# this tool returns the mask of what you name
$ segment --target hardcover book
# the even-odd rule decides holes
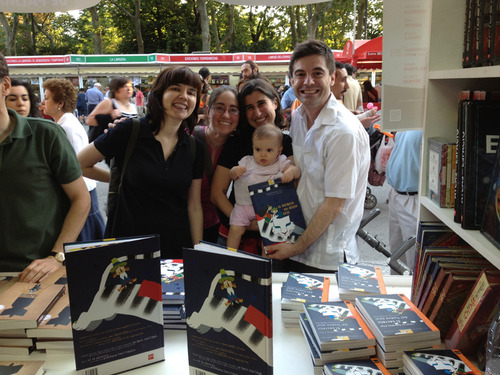
[[[289,242],[293,244],[304,231],[306,226],[296,191],[293,182],[283,184],[280,178],[266,182],[252,185],[248,187],[255,213],[259,229],[264,246],[266,246],[276,243]]]
[[[282,308],[302,309],[301,303],[310,302],[324,302],[328,301],[330,282],[329,277],[319,276],[320,275],[305,274],[290,272],[283,286],[281,296],[282,297],[281,302]]]
[[[361,297],[356,297],[356,308],[359,312],[376,338],[379,345],[386,351],[390,351],[388,344],[396,344],[400,345],[406,343],[425,342],[426,346],[439,345],[440,341],[440,334],[436,326],[425,317],[407,297],[402,294],[391,294],[389,295],[377,295]]]
[[[66,262],[76,368],[79,374],[99,373],[99,375],[116,373],[143,366],[164,360],[164,348],[159,235],[150,235],[103,241],[95,241],[65,244]]]
[[[337,301],[339,302],[308,303],[304,304],[304,309],[315,339],[319,346],[320,351],[359,348],[371,346],[375,346],[375,338],[350,301]]]
[[[44,361],[16,361],[0,361],[0,374],[17,375],[43,375],[46,371],[43,369]]]
[[[50,338],[72,338],[71,320],[69,298],[68,293],[64,293],[61,297],[47,313],[43,318],[39,326],[36,328],[26,330],[27,337]]]
[[[378,294],[386,294],[386,290],[385,285],[380,267],[367,266],[361,265],[354,265],[346,263],[339,263],[338,273],[336,274],[338,283],[339,295],[341,300],[349,300],[361,295]]]
[[[485,208],[484,216],[481,227],[482,234],[495,246],[500,249],[500,148],[497,149],[494,171],[491,178],[491,183],[489,187],[487,202]]]
[[[183,259],[162,259],[160,262],[161,275],[162,293],[163,305],[182,305],[185,299],[183,265]]]
[[[460,350],[465,354],[470,355],[474,355],[481,344],[485,342],[488,329],[491,321],[498,311],[498,303],[500,300],[500,272],[492,270],[484,270],[477,279],[471,291],[460,308],[456,317],[445,339],[446,348],[455,348]]]
[[[429,164],[428,173],[428,184],[429,198],[441,207],[446,207],[446,193],[447,171],[447,165],[448,149],[450,142],[443,138],[437,137],[428,138],[429,146],[429,153],[428,160]]]
[[[427,350],[425,351],[406,351],[403,355],[403,363],[408,375],[448,375],[452,374],[477,375],[483,374],[458,350]]]
[[[326,364],[324,367],[324,375],[336,375],[357,374],[384,375],[390,375],[390,373],[385,367],[382,363],[375,358],[369,358],[371,359],[359,360],[339,361]]]
[[[273,370],[272,340],[273,336],[272,325],[272,293],[271,260],[252,254],[221,249],[215,250],[200,243],[193,249],[184,249],[183,253],[186,297],[187,335],[189,364],[191,373],[219,374],[224,373],[251,374],[272,374]]]

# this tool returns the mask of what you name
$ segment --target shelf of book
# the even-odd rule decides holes
[[[461,228],[460,224],[453,221],[453,209],[439,207],[427,197],[421,197],[420,202],[422,206],[456,233],[487,259],[496,267],[500,269],[500,250],[496,249],[478,230],[465,230]],[[424,215],[421,209],[421,219],[428,219],[433,218],[428,216],[424,218]]]

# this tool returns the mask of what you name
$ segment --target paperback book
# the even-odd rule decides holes
[[[189,364],[191,373],[219,374],[224,373],[251,374],[273,374],[272,340],[273,336],[272,323],[272,295],[271,260],[257,255],[224,249],[215,249],[204,244],[197,244],[194,249],[184,249],[183,253],[186,297],[187,335]]]
[[[185,299],[183,265],[183,259],[162,259],[160,262],[163,305],[182,305]]]
[[[403,355],[403,362],[405,369],[405,373],[409,375],[448,375],[452,374],[475,375],[482,375],[482,372],[477,369],[459,350],[427,350],[425,351],[406,351]]]
[[[283,184],[279,178],[271,181],[248,186],[248,188],[256,216],[259,229],[264,246],[285,242],[294,243],[304,231],[306,227],[300,204],[293,182]]]
[[[16,361],[0,361],[0,374],[13,375],[43,375],[46,371],[43,369],[44,361]]]
[[[76,368],[79,374],[99,373],[99,375],[112,374],[143,366],[164,360],[164,348],[159,235],[151,235],[108,240],[65,244],[66,262]]]
[[[302,310],[300,303],[311,302],[324,302],[328,301],[329,290],[330,286],[330,278],[318,275],[290,272],[282,288],[281,300],[282,308],[286,307],[289,308],[298,308]]]
[[[68,293],[64,293],[61,297],[48,312],[43,318],[39,326],[36,328],[26,330],[27,337],[48,338],[66,338],[71,339],[72,335],[70,309],[69,298]]]
[[[377,358],[371,358],[369,359],[361,360],[357,360],[341,361],[329,363],[324,366],[324,375],[336,375],[359,374],[382,375],[390,375],[390,373]]]
[[[336,273],[340,300],[349,300],[353,299],[357,296],[375,294],[386,294],[386,290],[385,285],[380,267],[356,265],[345,263],[340,263],[337,275]]]

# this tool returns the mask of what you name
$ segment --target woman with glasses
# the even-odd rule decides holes
[[[202,142],[204,150],[204,172],[201,190],[201,198],[203,210],[203,224],[204,232],[203,236],[204,240],[216,243],[219,235],[219,216],[216,208],[210,200],[210,187],[215,166],[227,140],[233,135],[239,120],[239,110],[237,92],[234,87],[224,85],[216,88],[209,97],[207,117],[208,123],[204,126],[196,126],[193,135]]]
[[[234,206],[234,196],[233,192],[228,199],[227,194],[232,180],[229,173],[231,168],[238,165],[239,160],[244,156],[253,154],[252,141],[252,134],[259,126],[268,123],[273,123],[280,128],[282,127],[283,117],[281,113],[281,108],[279,95],[270,82],[263,78],[255,78],[245,83],[241,89],[238,96],[241,114],[238,134],[228,140],[219,158],[214,172],[211,190],[211,200],[219,211],[219,216],[221,223],[219,230],[219,243],[225,245],[229,228],[229,218]],[[257,222],[253,221],[246,231],[239,248],[252,253],[261,253],[261,242]],[[283,154],[289,157],[293,154],[290,137],[284,134],[283,141]]]

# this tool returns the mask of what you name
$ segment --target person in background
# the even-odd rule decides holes
[[[191,247],[203,239],[203,215],[201,201],[201,186],[203,174],[203,146],[189,134],[196,123],[201,87],[200,76],[186,67],[171,67],[162,71],[154,82],[149,95],[147,115],[140,119],[140,128],[133,151],[128,162],[114,211],[108,213],[106,236],[117,237],[144,235],[155,233],[160,235],[161,257],[165,259],[182,259],[182,247]],[[131,118],[119,123],[82,150],[78,155],[84,176],[105,182],[109,182],[109,172],[95,165],[104,158],[115,158],[118,164],[122,164],[127,143],[132,135],[133,126]]]
[[[48,79],[43,83],[44,93],[43,103],[45,110],[65,132],[76,154],[88,145],[88,135],[77,118],[73,114],[76,106],[77,98],[77,94],[76,90],[70,81],[66,79]],[[79,241],[90,241],[104,238],[105,223],[100,212],[95,180],[84,178],[86,186],[91,198],[91,206],[90,211],[84,226],[78,238]]]
[[[302,103],[293,116],[290,133],[292,140],[295,164],[300,168],[302,174],[299,180],[297,192],[307,226],[304,232],[294,244],[284,243],[265,247],[271,259],[287,259],[288,269],[295,272],[329,272],[337,270],[339,262],[357,263],[359,256],[356,233],[363,216],[368,173],[370,162],[370,148],[368,135],[354,115],[337,100],[330,91],[335,81],[335,61],[332,51],[326,43],[318,40],[310,40],[296,45],[290,60],[289,69],[292,85],[298,98]]]
[[[378,91],[374,88],[369,80],[365,80],[363,83],[363,101],[364,103],[375,102],[373,103],[378,102]]]
[[[96,82],[93,87],[92,89],[88,89],[86,92],[85,97],[87,104],[88,113],[90,114],[98,104],[104,100],[104,97],[102,92],[101,91],[101,84],[98,82]]]
[[[40,102],[38,96],[34,92],[33,88],[28,82],[24,82],[14,79],[11,82],[11,89],[9,94],[6,98],[6,104],[7,108],[13,109],[20,115],[24,117],[41,117],[39,108]]]
[[[347,83],[349,88],[344,95],[343,100],[344,105],[355,114],[359,114],[358,111],[362,112],[363,104],[363,100],[361,87],[359,83],[356,78],[357,70],[352,64],[346,63],[345,68],[347,72]]]
[[[238,165],[239,160],[244,156],[253,154],[252,141],[253,132],[260,126],[266,123],[274,123],[278,128],[282,128],[283,117],[281,111],[279,96],[273,86],[265,78],[257,78],[249,81],[243,85],[239,94],[240,121],[236,135],[228,140],[220,156],[212,179],[211,200],[219,211],[220,225],[218,242],[225,246],[229,227],[229,218],[234,206],[234,189],[231,189],[231,193],[228,198],[227,193],[230,189],[231,185],[230,169]],[[261,253],[261,243],[256,220],[247,228],[239,248],[245,251],[257,254]],[[283,153],[288,157],[292,156],[291,138],[284,134],[283,141]]]
[[[142,117],[144,114],[144,95],[140,87],[140,85],[135,85],[135,103],[137,112],[140,117]]]
[[[241,73],[240,77],[246,82],[250,80],[251,79],[257,78],[260,76],[259,69],[258,65],[253,61],[251,60],[247,60],[242,64],[241,69]]]
[[[219,216],[216,208],[210,199],[211,184],[214,170],[224,146],[228,140],[234,133],[238,125],[239,117],[238,93],[234,87],[222,85],[218,87],[212,92],[207,106],[208,112],[208,120],[205,126],[198,125],[194,129],[193,135],[202,143],[204,151],[204,171],[201,189],[201,200],[203,209],[204,227],[203,236],[204,240],[214,243],[217,242],[219,235]]]
[[[281,99],[281,104],[282,110],[288,124],[289,125],[291,118],[292,106],[293,102],[297,99],[294,91],[292,87],[289,87],[284,93]]]
[[[230,227],[227,239],[227,246],[231,248],[238,248],[242,236],[252,221],[255,221],[256,217],[249,192],[248,187],[254,184],[281,178],[283,183],[287,183],[300,177],[300,170],[294,165],[290,161],[286,156],[281,154],[283,148],[282,144],[283,134],[273,123],[260,125],[254,132],[252,136],[253,150],[253,155],[244,156],[238,163],[238,165],[230,169],[230,177],[234,181],[235,199],[235,204],[230,216]]]
[[[131,101],[133,90],[132,82],[128,78],[122,77],[114,77],[110,83],[110,90],[109,98],[102,101],[89,115],[87,119],[87,125],[91,126],[89,133],[89,140],[93,141],[99,136],[104,133],[108,126],[108,124],[113,122],[118,119],[125,118],[131,118],[138,117],[137,108]]]
[[[80,123],[85,124],[85,122],[87,114],[87,104],[85,98],[85,90],[82,88],[80,88],[78,93],[77,102],[76,108],[78,112],[78,118],[80,122]]]
[[[212,91],[213,91],[211,86],[210,85],[210,74],[211,76],[209,69],[205,67],[201,67],[198,73],[199,73],[202,79],[202,92],[203,90],[203,85],[206,85],[207,91],[209,95],[210,95]]]
[[[198,111],[198,121],[197,125],[205,125],[206,123],[208,114],[207,107],[210,97],[211,88],[209,84],[209,79],[210,73],[208,68],[201,68],[199,71],[201,82],[202,80],[201,93],[202,95],[200,101],[200,105]]]
[[[76,240],[86,220],[90,206],[90,197],[86,187],[73,149],[64,131],[51,121],[20,116],[16,111],[7,108],[5,99],[11,93],[11,83],[6,59],[0,53],[0,147],[2,176],[0,186],[0,262],[2,271],[21,272],[20,281],[33,282],[42,281],[47,275],[60,268],[64,260],[63,244]]]
[[[386,176],[387,182],[391,187],[389,194],[389,243],[391,253],[395,253],[403,244],[409,238],[416,235],[419,199],[418,193],[420,166],[420,158],[423,130],[413,130],[409,131],[397,132],[395,136],[395,144],[388,161],[386,168]],[[415,258],[416,248],[414,244],[400,259],[413,270]]]

